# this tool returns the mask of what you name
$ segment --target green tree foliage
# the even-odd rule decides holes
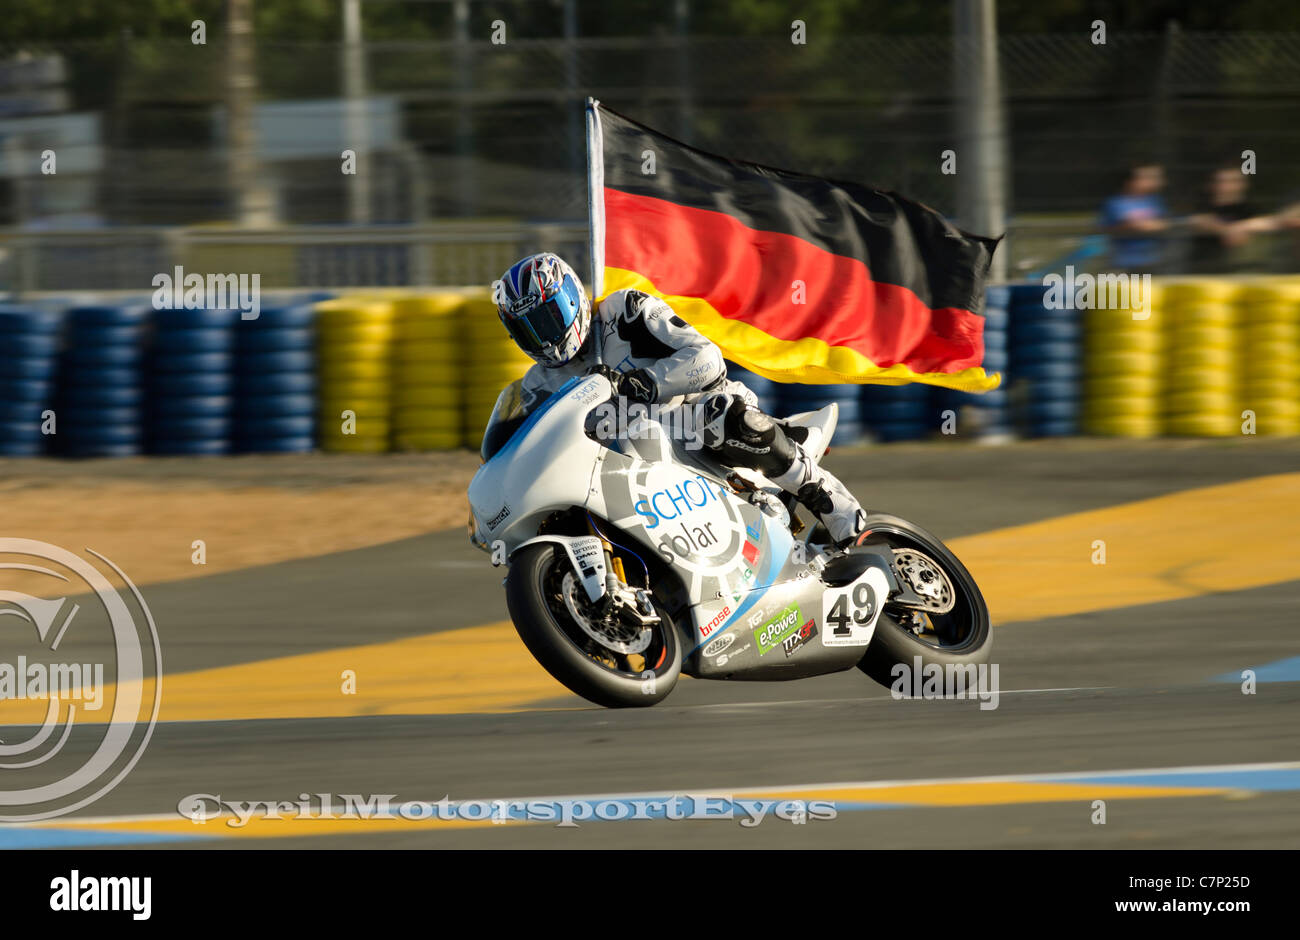
[[[1266,0],[1235,0],[1217,3],[1183,0],[998,0],[999,28],[1004,34],[1085,31],[1094,19],[1104,19],[1109,30],[1160,31],[1172,20],[1189,30],[1277,31],[1300,30],[1300,4]],[[803,19],[812,35],[887,33],[894,34],[943,33],[951,29],[951,0],[688,0],[691,33],[721,36],[755,36],[789,32],[792,19]],[[126,30],[134,37],[183,38],[194,19],[203,19],[213,33],[219,32],[225,16],[223,0],[14,0],[0,19],[0,42],[11,50],[22,45],[116,37]],[[254,0],[255,29],[261,38],[274,41],[331,41],[340,37],[340,0]],[[632,36],[674,32],[676,0],[577,0],[580,33],[587,36]],[[451,38],[451,3],[362,0],[366,37],[376,40]],[[562,0],[471,0],[471,34],[483,38],[492,19],[506,19],[514,38],[542,38],[562,35]]]

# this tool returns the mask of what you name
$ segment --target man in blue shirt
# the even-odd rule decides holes
[[[1126,271],[1149,271],[1159,266],[1163,254],[1161,240],[1152,236],[1165,230],[1168,226],[1165,203],[1159,193],[1164,184],[1164,169],[1157,164],[1133,166],[1120,194],[1111,197],[1102,204],[1100,223],[1111,237],[1111,266]]]

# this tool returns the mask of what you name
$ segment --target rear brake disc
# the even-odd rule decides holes
[[[950,612],[955,607],[956,593],[948,576],[936,562],[923,553],[910,548],[893,548],[895,567],[912,591],[922,599],[926,613],[943,614]]]

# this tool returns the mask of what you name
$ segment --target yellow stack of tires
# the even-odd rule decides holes
[[[1182,436],[1228,436],[1240,433],[1238,319],[1238,309],[1235,303],[1238,285],[1226,280],[1189,279],[1167,282],[1163,287],[1161,317],[1166,339],[1167,360],[1164,402],[1164,433]]]
[[[472,448],[479,448],[486,425],[499,394],[510,383],[522,377],[533,362],[512,340],[502,324],[488,292],[482,291],[468,295],[461,317],[464,328],[466,380],[466,400],[463,425],[465,443]]]
[[[1238,314],[1240,345],[1240,410],[1254,412],[1256,433],[1262,435],[1292,435],[1300,433],[1300,281],[1276,279],[1257,282],[1243,288],[1238,296]]]
[[[465,303],[465,294],[454,292],[437,292],[417,295],[397,301],[395,305],[392,400],[393,404],[392,435],[394,449],[401,451],[447,450],[459,447],[464,441],[463,418],[462,322],[461,309]]]
[[[377,453],[388,451],[391,428],[392,353],[394,330],[394,299],[369,295],[356,295],[317,303],[318,433],[322,450],[336,452]]]
[[[1143,438],[1159,435],[1161,428],[1161,379],[1164,360],[1161,328],[1162,300],[1159,285],[1153,282],[1151,296],[1142,309],[1092,309],[1085,312],[1083,430],[1089,434],[1114,437]]]

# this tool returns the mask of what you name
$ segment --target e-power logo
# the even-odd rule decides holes
[[[48,543],[20,538],[0,538],[0,815],[0,822],[29,822],[63,815],[92,803],[115,787],[137,763],[151,736],[161,698],[161,658],[154,621],[139,592],[123,572],[100,554],[87,549],[88,559]]]

